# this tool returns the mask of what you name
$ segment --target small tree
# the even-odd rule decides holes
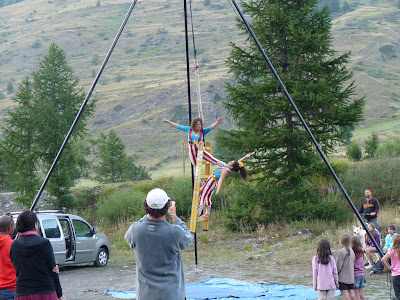
[[[116,134],[115,130],[111,130],[108,136],[103,133],[101,133],[99,138],[95,141],[98,151],[96,155],[99,160],[98,165],[94,168],[96,173],[96,178],[99,182],[108,183],[122,182],[128,180],[135,180],[150,179],[150,176],[144,166],[135,166],[133,157],[129,157],[125,152],[125,146],[120,137]]]
[[[349,159],[356,161],[360,161],[362,158],[362,150],[360,146],[355,142],[351,142],[347,148],[347,149],[346,153]]]
[[[366,158],[371,158],[375,157],[376,152],[379,146],[379,141],[378,136],[376,132],[373,132],[371,135],[365,142],[364,152],[366,153]]]
[[[97,142],[99,164],[95,167],[96,175],[96,179],[101,182],[119,182],[123,181],[124,174],[127,166],[126,165],[127,156],[125,152],[125,146],[114,130],[111,130],[108,136],[101,132]]]

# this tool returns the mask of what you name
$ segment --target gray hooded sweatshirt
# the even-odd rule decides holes
[[[181,257],[181,250],[185,249],[191,245],[193,241],[192,234],[181,219],[174,220],[174,224],[170,224],[166,221],[162,221],[150,220],[146,215],[140,220],[132,224],[125,235],[125,239],[136,253],[136,291],[138,300],[185,300],[185,282],[183,265]]]

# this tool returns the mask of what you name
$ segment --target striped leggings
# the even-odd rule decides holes
[[[223,162],[219,160],[214,157],[208,152],[205,149],[203,152],[203,159],[211,163],[212,164],[217,165],[222,167],[226,167],[226,163]],[[189,143],[189,158],[191,162],[194,167],[196,166],[198,150],[198,145],[196,144],[190,145]]]
[[[210,214],[211,206],[212,205],[211,198],[216,188],[217,188],[218,182],[214,180],[212,176],[209,176],[207,180],[201,189],[199,201],[198,214],[198,216],[200,216],[203,210],[204,205],[207,205],[207,214]]]

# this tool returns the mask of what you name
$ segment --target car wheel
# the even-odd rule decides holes
[[[105,267],[107,265],[108,261],[108,253],[104,248],[100,248],[97,255],[96,260],[94,263],[95,266],[98,267]]]

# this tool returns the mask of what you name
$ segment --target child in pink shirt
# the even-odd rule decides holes
[[[385,254],[381,260],[381,261],[386,268],[391,272],[393,284],[393,288],[395,293],[395,299],[398,300],[400,299],[400,235],[397,235],[393,237],[393,247]],[[391,266],[388,265],[387,261],[390,257],[391,261]]]
[[[335,298],[335,290],[339,287],[337,270],[335,258],[332,255],[329,241],[326,239],[322,239],[318,244],[317,255],[313,257],[312,261],[313,275],[313,284],[314,290],[318,291],[318,300],[330,300]]]

